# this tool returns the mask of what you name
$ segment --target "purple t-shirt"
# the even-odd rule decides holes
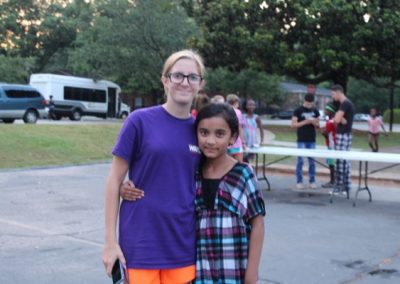
[[[119,223],[119,241],[126,260],[128,268],[143,268],[156,269],[173,268],[193,265],[195,261],[195,212],[194,208],[195,190],[195,170],[200,159],[200,152],[198,147],[193,118],[181,119],[171,116],[161,105],[134,111],[127,119],[124,124],[112,153],[126,160],[130,164],[129,177],[137,187],[145,191],[145,197],[133,202],[123,201],[120,208]]]

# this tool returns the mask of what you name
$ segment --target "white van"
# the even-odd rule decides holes
[[[68,117],[72,120],[80,120],[82,115],[88,115],[106,118],[126,118],[130,111],[129,106],[121,102],[121,88],[116,84],[112,82],[104,80],[95,80],[88,78],[50,74],[31,74],[29,84],[39,90],[42,95],[48,100],[53,102],[52,115],[53,119],[60,119],[63,117]]]

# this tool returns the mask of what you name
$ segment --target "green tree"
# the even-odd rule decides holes
[[[0,54],[15,57],[15,56],[35,58],[36,65],[32,67],[32,71],[40,71],[49,70],[57,68],[65,68],[67,54],[65,51],[75,39],[77,34],[89,26],[93,17],[94,12],[89,10],[94,6],[83,0],[76,0],[72,2],[60,0],[45,1],[12,0],[2,1],[0,8],[0,17],[2,20],[0,23]]]
[[[320,0],[305,0],[295,1],[285,0],[245,1],[235,0],[231,1],[223,0],[188,0],[183,2],[187,10],[195,18],[202,30],[202,38],[193,41],[206,56],[206,60],[214,62],[214,67],[225,66],[233,70],[238,70],[250,67],[270,72],[291,76],[301,82],[315,84],[326,81],[342,84],[346,88],[349,76],[358,77],[368,72],[380,76],[376,67],[379,56],[386,52],[392,55],[397,54],[400,22],[398,1]],[[392,15],[390,25],[380,20],[381,29],[396,42],[386,46],[384,50],[375,30],[367,21],[368,16],[374,12],[379,11],[380,7],[390,7]],[[372,46],[377,47],[375,56],[370,56],[371,52],[365,52]]]
[[[206,92],[211,95],[219,93],[225,94],[234,93],[245,99],[251,98],[263,101],[267,104],[275,104],[281,102],[281,92],[279,86],[281,79],[279,76],[273,76],[266,74],[267,73],[251,69],[245,69],[239,72],[234,72],[225,68],[220,67],[213,70],[208,70],[206,78]]]
[[[160,98],[163,90],[160,81],[162,65],[165,59],[173,52],[187,47],[187,38],[197,34],[198,30],[194,21],[189,18],[183,8],[173,2],[158,0],[146,0],[138,1],[119,0],[115,1],[106,1],[98,7],[100,13],[94,20],[93,27],[80,33],[70,53],[68,66],[76,73],[90,75],[95,72],[100,77],[105,77],[120,83],[126,93],[152,93],[155,99]]]
[[[389,110],[389,115],[390,131],[392,131],[392,125],[394,121],[394,114],[393,110],[396,106],[396,88],[400,88],[400,84],[396,82],[400,79],[400,1],[381,1],[371,1],[367,7],[367,17],[366,21],[368,26],[368,32],[363,33],[364,41],[368,43],[363,50],[367,58],[371,58],[365,71],[360,73],[358,77],[377,86],[388,90],[389,103],[385,105]],[[397,91],[397,102],[399,97]]]
[[[24,84],[29,81],[30,71],[35,66],[34,58],[25,58],[17,56],[13,57],[9,56],[0,55],[0,81],[10,83],[20,83]]]
[[[369,113],[370,108],[377,108],[382,113],[389,108],[389,98],[387,89],[379,87],[371,83],[367,82],[363,80],[357,79],[351,77],[349,80],[347,92],[348,97],[350,98],[356,107],[356,112]]]

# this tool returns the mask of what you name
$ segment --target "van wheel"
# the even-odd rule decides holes
[[[77,121],[79,121],[81,118],[81,112],[78,110],[74,110],[70,116],[70,120]]]
[[[37,112],[34,110],[27,110],[23,118],[23,121],[26,123],[31,123],[29,124],[35,123],[37,122],[38,116]]]
[[[14,119],[2,119],[4,123],[9,124],[14,122],[16,120]]]

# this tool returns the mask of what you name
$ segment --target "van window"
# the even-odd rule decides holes
[[[39,97],[41,96],[39,92],[31,90],[5,90],[7,97],[12,98],[32,98]]]
[[[105,90],[97,89],[79,88],[73,87],[69,87],[65,86],[64,89],[64,99],[67,100],[87,101],[88,102],[106,102],[106,92]]]

